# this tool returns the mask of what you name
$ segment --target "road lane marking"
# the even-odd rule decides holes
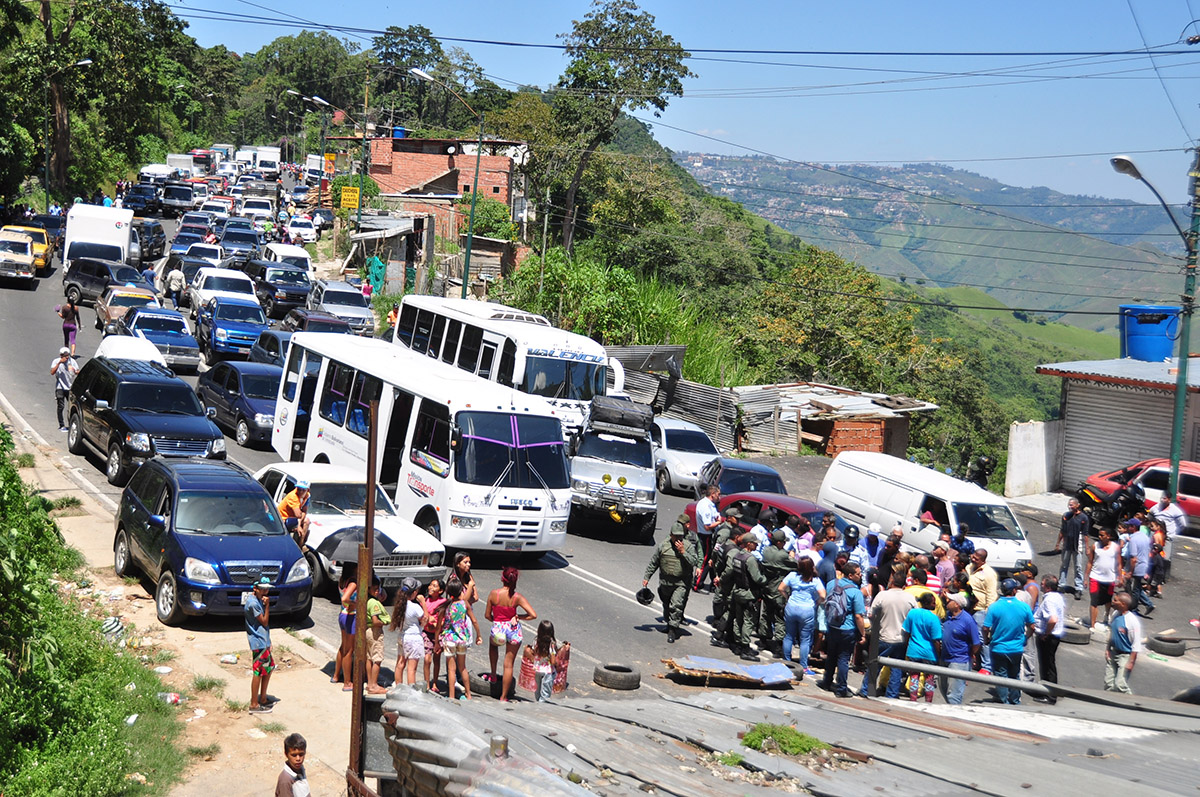
[[[657,610],[651,606],[643,606],[633,597],[635,593],[596,574],[572,564],[568,564],[567,568],[561,568],[556,572],[563,572],[592,586],[630,603],[653,614],[658,615]],[[715,629],[707,623],[701,620],[692,620],[687,623],[710,633],[715,633]]]

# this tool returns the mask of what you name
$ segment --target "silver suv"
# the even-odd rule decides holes
[[[326,312],[345,320],[356,335],[373,336],[375,332],[376,322],[374,313],[360,289],[344,281],[320,280],[313,284],[306,306],[310,309]]]

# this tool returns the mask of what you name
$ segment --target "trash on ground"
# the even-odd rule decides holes
[[[133,726],[136,722],[139,715],[135,713],[128,716],[125,720],[125,724],[128,726]]]
[[[170,705],[178,705],[182,700],[180,694],[172,692],[157,692],[157,698]]]
[[[771,685],[789,683],[794,677],[793,672],[785,665],[781,663],[762,664],[758,665],[734,663],[708,657],[689,656],[677,659],[662,659],[663,663],[672,671],[685,676],[699,678],[724,678],[749,683]]]
[[[135,691],[137,687],[136,683],[130,682],[125,685],[124,690],[130,692]]]
[[[235,654],[225,654],[220,659],[220,663],[225,664],[236,664],[239,660],[239,655]]]
[[[170,673],[174,670],[171,667],[163,665],[165,666],[154,667],[153,672],[157,673],[161,675],[165,675]]]

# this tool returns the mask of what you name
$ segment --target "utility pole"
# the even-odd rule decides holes
[[[1197,241],[1200,236],[1200,148],[1196,148],[1192,167],[1189,173],[1189,190],[1191,201],[1191,224],[1185,237],[1186,251],[1185,280],[1184,292],[1181,298],[1181,322],[1172,438],[1169,489],[1173,495],[1177,495],[1180,463],[1182,458],[1184,430],[1188,389],[1188,378],[1190,355],[1191,320],[1194,311],[1197,261]]]
[[[365,185],[365,174],[367,167],[367,123],[369,88],[369,71],[365,77],[364,90],[364,107],[362,125],[362,148],[360,168],[357,220],[356,226],[361,232],[361,226],[363,199],[363,193]]]
[[[542,294],[547,246],[548,223],[550,200],[550,191],[548,186],[545,191],[545,201],[542,209],[543,221],[543,233],[541,253],[541,266],[539,276],[539,288],[538,292],[539,296]]]

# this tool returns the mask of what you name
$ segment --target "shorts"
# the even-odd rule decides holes
[[[343,632],[351,635],[355,635],[355,624],[356,614],[351,614],[344,611],[339,614],[338,622],[340,627]]]
[[[401,652],[402,658],[409,660],[416,660],[423,659],[426,653],[426,646],[427,638],[422,634],[404,634],[401,638]]]
[[[523,639],[522,630],[519,622],[515,617],[511,620],[502,622],[492,622],[490,641],[492,646],[517,645],[521,644]]]
[[[383,632],[381,628],[377,633],[373,627],[368,627],[366,630],[367,654],[368,660],[374,663],[379,663],[383,662],[384,652]]]
[[[1111,603],[1115,589],[1115,583],[1101,582],[1091,579],[1089,586],[1091,606],[1101,606]]]
[[[260,677],[268,675],[275,669],[275,663],[269,646],[260,650],[251,649],[251,653],[254,659],[252,666],[252,674]]]
[[[443,643],[444,651],[446,655],[451,656],[466,655],[469,649],[469,646],[465,644],[453,644]]]

